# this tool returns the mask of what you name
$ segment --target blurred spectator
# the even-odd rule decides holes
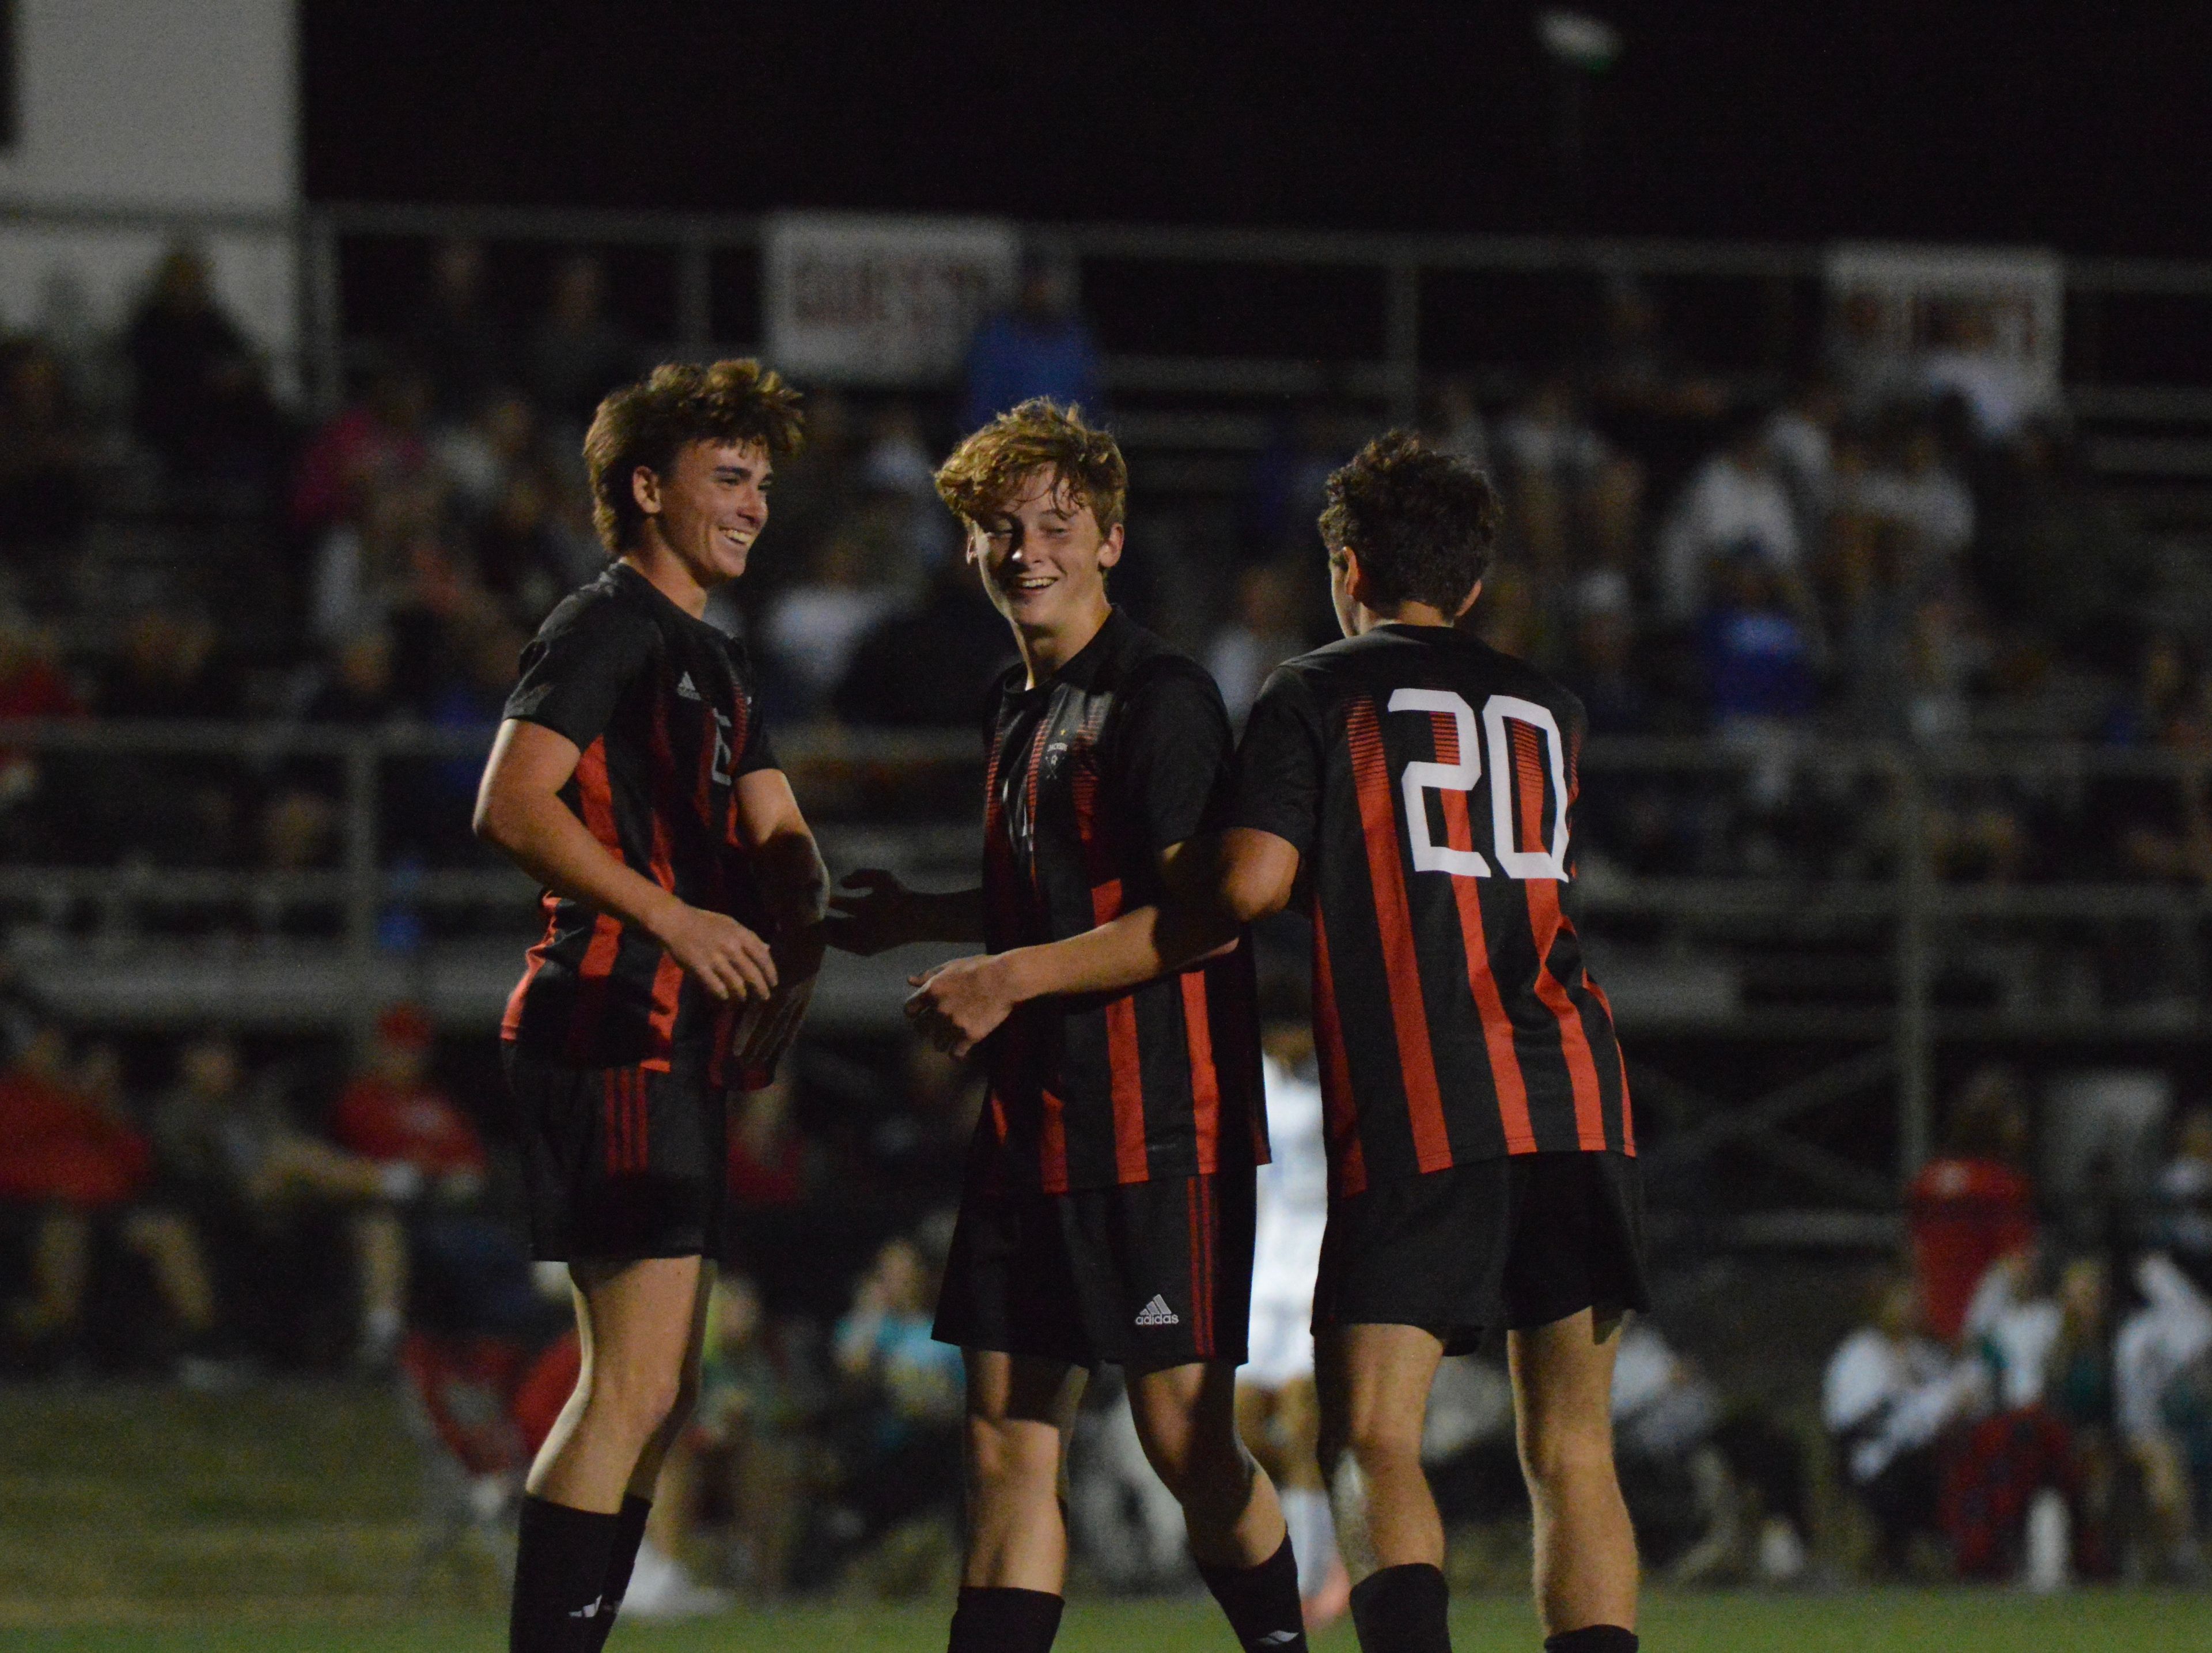
[[[1997,1410],[1974,1425],[1947,1473],[1946,1501],[1957,1567],[1964,1577],[1996,1577],[2015,1570],[2023,1559],[2032,1508],[2041,1493],[2057,1494],[2069,1532],[2072,1567],[2081,1577],[2107,1577],[2112,1572],[2112,1528],[2117,1486],[2110,1283],[2102,1257],[2081,1256],[2063,1260],[2054,1272],[2046,1256],[2023,1252],[2002,1260],[1987,1272],[1966,1316],[1964,1337],[1991,1367]]]
[[[292,501],[294,523],[304,533],[319,536],[341,523],[361,523],[380,489],[425,477],[430,460],[424,431],[433,405],[431,383],[421,368],[402,360],[386,360],[374,371],[361,398],[337,415],[311,439],[298,463]]]
[[[1220,689],[1232,722],[1240,728],[1264,681],[1278,664],[1305,651],[1306,642],[1299,624],[1302,585],[1311,582],[1312,571],[1275,562],[1249,566],[1237,576],[1234,611],[1209,641],[1205,662]]]
[[[196,246],[183,243],[171,249],[156,270],[149,294],[130,325],[125,344],[134,377],[132,423],[135,435],[179,477],[258,483],[272,475],[278,442],[276,417],[259,361],[238,328],[216,303],[205,258]]]
[[[1541,379],[1498,427],[1495,446],[1505,484],[1507,544],[1535,570],[1559,574],[1594,561],[1626,570],[1633,557],[1643,497],[1644,471],[1634,459],[1616,450],[1590,422],[1571,376],[1559,372]]]
[[[934,490],[934,465],[913,407],[902,400],[884,404],[872,423],[868,445],[858,465],[859,498],[854,512],[836,531],[856,537],[869,548],[871,580],[890,586],[904,595],[915,591],[934,568],[955,556],[961,544],[953,519],[942,507]]]
[[[606,270],[599,256],[577,251],[564,257],[555,270],[546,311],[530,339],[528,352],[529,384],[540,406],[557,427],[579,434],[589,424],[599,399],[611,389],[633,376],[639,367],[639,346],[606,313]]]
[[[1941,343],[1920,360],[1922,383],[1931,398],[1952,393],[1962,398],[1972,415],[1975,433],[1983,442],[2000,443],[2011,439],[2028,419],[2049,409],[2050,392],[2026,359],[2007,349],[1990,301],[1956,297],[1943,307],[1937,319]]]
[[[1712,568],[1723,560],[1751,555],[1764,563],[1779,581],[1796,581],[1803,559],[1797,516],[1785,479],[1769,447],[1765,419],[1755,414],[1738,414],[1722,447],[1698,469],[1668,514],[1659,538],[1659,589],[1666,613],[1675,621],[1689,621],[1706,606]]]
[[[527,398],[512,392],[496,392],[484,398],[462,421],[441,423],[429,441],[437,471],[451,488],[455,503],[471,521],[480,521],[494,513],[512,477],[535,462],[539,440],[539,412]]]
[[[772,599],[761,630],[765,653],[791,696],[791,714],[809,719],[824,712],[863,636],[881,619],[894,600],[892,592],[870,582],[867,550],[856,538],[837,534],[821,543],[814,552],[808,579],[783,590]]]
[[[709,1305],[700,1396],[691,1427],[671,1452],[651,1515],[647,1535],[662,1555],[680,1559],[696,1547],[690,1539],[699,1517],[725,1517],[732,1541],[720,1571],[759,1601],[775,1601],[792,1578],[794,1550],[809,1522],[823,1468],[803,1433],[812,1420],[801,1386],[790,1380],[771,1337],[757,1288],[744,1273],[726,1269],[717,1277]]]
[[[305,719],[311,723],[366,726],[381,724],[402,714],[404,708],[394,677],[394,643],[389,629],[368,625],[344,638],[331,648],[325,673],[306,709]]]
[[[50,637],[21,616],[0,608],[0,719],[73,719],[83,716],[85,708],[58,665]],[[66,824],[40,805],[48,785],[47,769],[38,754],[26,748],[0,747],[0,840],[21,856],[48,852],[47,834]]]
[[[2036,1237],[2034,1189],[2024,1170],[2028,1139],[2028,1112],[2018,1075],[2008,1068],[1988,1066],[1972,1076],[1953,1106],[1945,1152],[1925,1164],[1907,1188],[1906,1200],[1912,1249],[1927,1332],[1948,1345],[1960,1338],[1974,1292],[1991,1265],[2030,1246]]]
[[[2139,1474],[2157,1549],[2151,1562],[2157,1575],[2183,1582],[2202,1582],[2208,1571],[2198,1538],[2199,1506],[2212,1482],[2212,1296],[2199,1288],[2165,1253],[2153,1252],[2137,1262],[2135,1281],[2142,1304],[2121,1326],[2113,1354],[2117,1416],[2123,1443]]]
[[[331,1132],[337,1145],[379,1166],[407,1165],[441,1199],[456,1204],[475,1200],[483,1192],[487,1168],[484,1149],[473,1126],[430,1076],[428,1064],[434,1031],[426,1013],[415,1005],[400,1004],[386,1008],[376,1019],[368,1061],[343,1090],[331,1117]]]
[[[1711,604],[1700,619],[1700,641],[1710,707],[1715,726],[1725,731],[1754,726],[1801,722],[1812,712],[1815,690],[1812,641],[1801,618],[1784,598],[1783,582],[1763,549],[1747,544],[1720,558],[1713,577]]]
[[[1063,405],[1078,405],[1095,422],[1105,413],[1097,348],[1090,327],[1075,308],[1073,270],[1054,261],[1034,256],[1023,261],[1016,304],[986,319],[969,347],[961,429],[969,432],[1030,397],[1046,397]]]
[[[794,1088],[787,1064],[765,1087],[734,1092],[727,1146],[727,1177],[730,1196],[742,1207],[760,1208],[797,1206],[805,1198],[812,1180],[810,1146],[793,1118]]]
[[[64,565],[64,553],[79,541],[89,517],[88,440],[70,398],[59,363],[38,341],[17,338],[0,343],[0,569],[30,583],[39,596],[50,599],[61,593],[76,570]]]
[[[1815,374],[1798,380],[1768,420],[1764,431],[1765,445],[1785,478],[1796,511],[1800,543],[1808,547],[1819,544],[1835,501],[1834,434],[1841,410],[1840,395],[1825,376]]]
[[[484,295],[485,253],[481,242],[459,237],[441,242],[434,250],[422,300],[414,309],[401,343],[427,375],[429,406],[445,421],[459,421],[469,416],[493,389],[511,380],[512,369],[507,334]]]
[[[2183,1112],[2175,1127],[2172,1156],[2160,1167],[2153,1183],[2154,1200],[2149,1239],[2164,1250],[2199,1289],[2212,1297],[2212,1106],[2200,1103]]]
[[[1487,468],[1490,461],[1490,441],[1486,424],[1471,386],[1463,378],[1453,377],[1443,380],[1437,386],[1425,428],[1430,441],[1438,450],[1457,456],[1479,467]]]
[[[351,1253],[360,1310],[355,1358],[374,1368],[393,1358],[403,1328],[407,1263],[404,1234],[391,1203],[413,1197],[422,1179],[410,1164],[379,1164],[301,1131],[267,1086],[248,1085],[235,1043],[215,1033],[188,1044],[180,1054],[180,1082],[157,1104],[153,1118],[153,1140],[167,1185],[228,1259],[241,1297],[251,1281],[277,1328],[289,1318],[288,1310],[270,1300],[267,1287],[287,1278],[285,1264],[311,1260],[319,1218],[337,1219]]]
[[[834,1352],[847,1414],[845,1468],[829,1528],[847,1551],[860,1548],[878,1535],[926,1513],[951,1514],[953,1490],[958,1486],[963,1384],[962,1352],[932,1336],[934,1285],[921,1248],[902,1236],[886,1242],[859,1283],[851,1309],[836,1327]]]
[[[1877,1529],[1875,1561],[1881,1571],[1893,1576],[1908,1571],[1914,1539],[1940,1534],[1940,1442],[1948,1430],[1980,1409],[1989,1384],[1979,1362],[1955,1359],[1928,1335],[1919,1290],[1909,1277],[1885,1278],[1874,1294],[1869,1323],[1850,1334],[1831,1358],[1824,1380],[1822,1414],[1843,1480]]]
[[[1601,307],[1601,350],[1594,372],[1595,397],[1613,417],[1644,428],[1659,422],[1711,420],[1725,411],[1726,387],[1697,370],[1676,340],[1668,334],[1662,309],[1648,288],[1632,277],[1617,276],[1606,283]]]
[[[72,1073],[65,1035],[52,1025],[40,1028],[0,1078],[0,1202],[30,1212],[30,1296],[9,1307],[5,1330],[18,1352],[34,1361],[51,1360],[81,1341],[97,1252],[105,1245],[134,1255],[147,1267],[188,1357],[204,1361],[216,1320],[213,1288],[195,1229],[178,1212],[143,1204],[152,1167],[151,1148],[121,1103],[112,1051],[100,1053]]]
[[[864,726],[919,728],[979,728],[988,690],[1014,653],[1004,622],[981,590],[976,577],[961,561],[949,560],[935,569],[919,605],[887,616],[861,639],[833,699],[834,710],[844,721]]]
[[[127,767],[107,761],[85,763],[87,848],[96,856],[136,855],[167,866],[216,866],[234,864],[244,851],[242,781],[238,764],[222,757],[185,752],[149,752],[134,755]],[[110,661],[94,695],[98,712],[109,719],[220,720],[238,714],[238,685],[221,650],[221,635],[207,614],[192,609],[146,608],[125,623],[119,654]]]
[[[1976,506],[1965,480],[1946,460],[1938,433],[1929,420],[1892,416],[1891,427],[1865,463],[1845,466],[1835,477],[1835,507],[1841,513],[1903,530],[1902,550],[1890,577],[1905,591],[1917,593],[1946,580],[1973,538]]]
[[[1648,1318],[1637,1318],[1621,1332],[1611,1401],[1624,1492],[1636,1523],[1642,1553],[1681,1583],[1707,1583],[1753,1576],[1771,1584],[1795,1582],[1808,1567],[1808,1508],[1801,1449],[1789,1433],[1756,1406],[1729,1408],[1717,1385],[1672,1348]]]

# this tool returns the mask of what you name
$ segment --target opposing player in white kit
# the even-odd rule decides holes
[[[1264,1089],[1273,1162],[1259,1169],[1248,1362],[1238,1372],[1237,1397],[1239,1426],[1248,1446],[1274,1480],[1298,1563],[1299,1587],[1310,1632],[1340,1618],[1349,1607],[1350,1578],[1335,1545],[1330,1505],[1317,1461],[1318,1410],[1311,1322],[1314,1291],[1328,1210],[1328,1176],[1322,1098],[1310,1025],[1303,1015],[1293,1020],[1273,1019],[1262,1028]]]

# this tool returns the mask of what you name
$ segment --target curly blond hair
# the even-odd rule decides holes
[[[981,527],[991,514],[1004,510],[1039,472],[1050,473],[1073,502],[1089,507],[1102,533],[1109,533],[1124,520],[1127,481],[1127,464],[1114,436],[1084,422],[1080,408],[1038,398],[1024,401],[966,437],[936,473],[936,487],[944,503],[969,528]]]

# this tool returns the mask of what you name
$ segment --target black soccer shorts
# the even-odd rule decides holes
[[[706,1080],[704,1053],[678,1052],[666,1073],[639,1067],[580,1068],[547,1060],[510,1042],[502,1048],[524,1154],[533,1255],[541,1261],[627,1261],[644,1258],[701,1255],[719,1260],[723,1250],[726,1167],[726,1094]]]
[[[1637,1160],[1611,1152],[1559,1152],[1498,1158],[1383,1182],[1331,1203],[1315,1293],[1313,1328],[1365,1323],[1414,1325],[1438,1334],[1448,1355],[1472,1352],[1487,1329],[1524,1329],[1547,1325],[1590,1307],[1601,1319],[1650,1307],[1644,1257],[1642,1183]]]
[[[962,1200],[933,1328],[939,1341],[1054,1360],[1088,1369],[1110,1363],[1139,1372],[1206,1360],[1242,1364],[1246,1357],[1255,1225],[1255,1174],[1249,1168],[1207,1176],[1165,1179],[1056,1195],[1025,1189],[985,1190],[971,1182]]]

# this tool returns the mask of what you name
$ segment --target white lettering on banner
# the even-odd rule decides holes
[[[992,309],[1010,299],[1018,277],[1020,241],[1012,225],[995,221],[787,212],[770,220],[764,255],[766,354],[778,368],[802,378],[868,384],[941,383],[957,374],[976,326]]]
[[[1387,710],[1452,716],[1457,731],[1460,760],[1455,763],[1424,761],[1408,763],[1401,780],[1414,869],[1463,877],[1489,878],[1492,869],[1480,853],[1435,844],[1424,793],[1430,789],[1471,793],[1482,777],[1482,750],[1488,754],[1494,856],[1499,871],[1509,878],[1568,881],[1565,741],[1553,714],[1541,704],[1511,696],[1492,696],[1483,704],[1481,720],[1484,738],[1478,744],[1475,713],[1464,698],[1452,690],[1404,688],[1393,691]],[[1536,732],[1545,750],[1554,805],[1548,843],[1532,851],[1520,848],[1512,807],[1516,771],[1507,722],[1517,722]]]

